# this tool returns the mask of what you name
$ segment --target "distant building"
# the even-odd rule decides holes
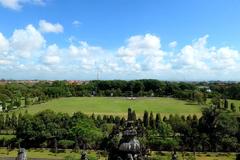
[[[198,86],[198,89],[203,90],[204,90],[209,93],[211,93],[212,92],[210,88],[207,86]]]

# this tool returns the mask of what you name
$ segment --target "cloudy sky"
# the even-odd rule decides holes
[[[142,0],[22,0],[0,0],[0,78],[9,79],[78,79],[83,80],[96,79],[99,72],[99,79],[134,79],[151,78],[165,80],[240,80],[240,1],[236,0]]]

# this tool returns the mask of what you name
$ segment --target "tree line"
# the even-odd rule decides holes
[[[0,86],[0,105],[3,111],[8,111],[19,107],[28,106],[33,104],[42,103],[54,98],[65,97],[97,96],[111,96],[115,97],[120,96],[130,97],[132,96],[137,97],[137,96],[160,97],[171,97],[178,98],[184,100],[195,102],[199,104],[206,104],[208,98],[219,97],[222,99],[240,99],[240,83],[225,83],[221,82],[215,83],[189,82],[175,82],[163,81],[148,79],[144,79],[142,80],[133,80],[129,81],[119,80],[97,80],[86,82],[80,84],[76,83],[70,83],[67,81],[55,81],[51,82],[43,81],[35,84],[21,83],[8,83]]]
[[[121,135],[120,133],[123,129],[127,121],[133,121],[137,130],[138,137],[143,147],[155,150],[169,150],[167,151],[178,150],[183,152],[188,151],[194,152],[199,151],[205,152],[208,151],[216,151],[233,152],[238,151],[240,144],[240,119],[231,109],[227,108],[222,105],[218,106],[213,104],[212,106],[203,109],[201,118],[196,115],[177,115],[162,116],[158,113],[155,114],[151,112],[145,111],[142,117],[137,117],[135,111],[133,111],[129,108],[127,118],[123,117],[108,115],[101,116],[93,114],[89,116],[79,112],[69,115],[65,113],[56,113],[50,110],[46,110],[33,115],[26,113],[16,115],[16,113],[8,114],[0,114],[0,129],[1,133],[15,134],[17,138],[7,139],[0,139],[0,146],[5,147],[12,148],[21,146],[27,148],[52,148],[54,152],[58,152],[59,148],[64,149],[68,148],[76,151],[80,148],[87,149],[110,150],[118,146]]]

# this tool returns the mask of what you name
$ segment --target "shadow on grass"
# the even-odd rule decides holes
[[[189,102],[185,103],[185,105],[199,105],[199,104],[192,102]]]

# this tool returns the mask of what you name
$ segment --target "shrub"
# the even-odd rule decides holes
[[[72,147],[75,142],[71,140],[60,140],[58,143],[60,147],[64,148],[62,149],[72,148]]]

